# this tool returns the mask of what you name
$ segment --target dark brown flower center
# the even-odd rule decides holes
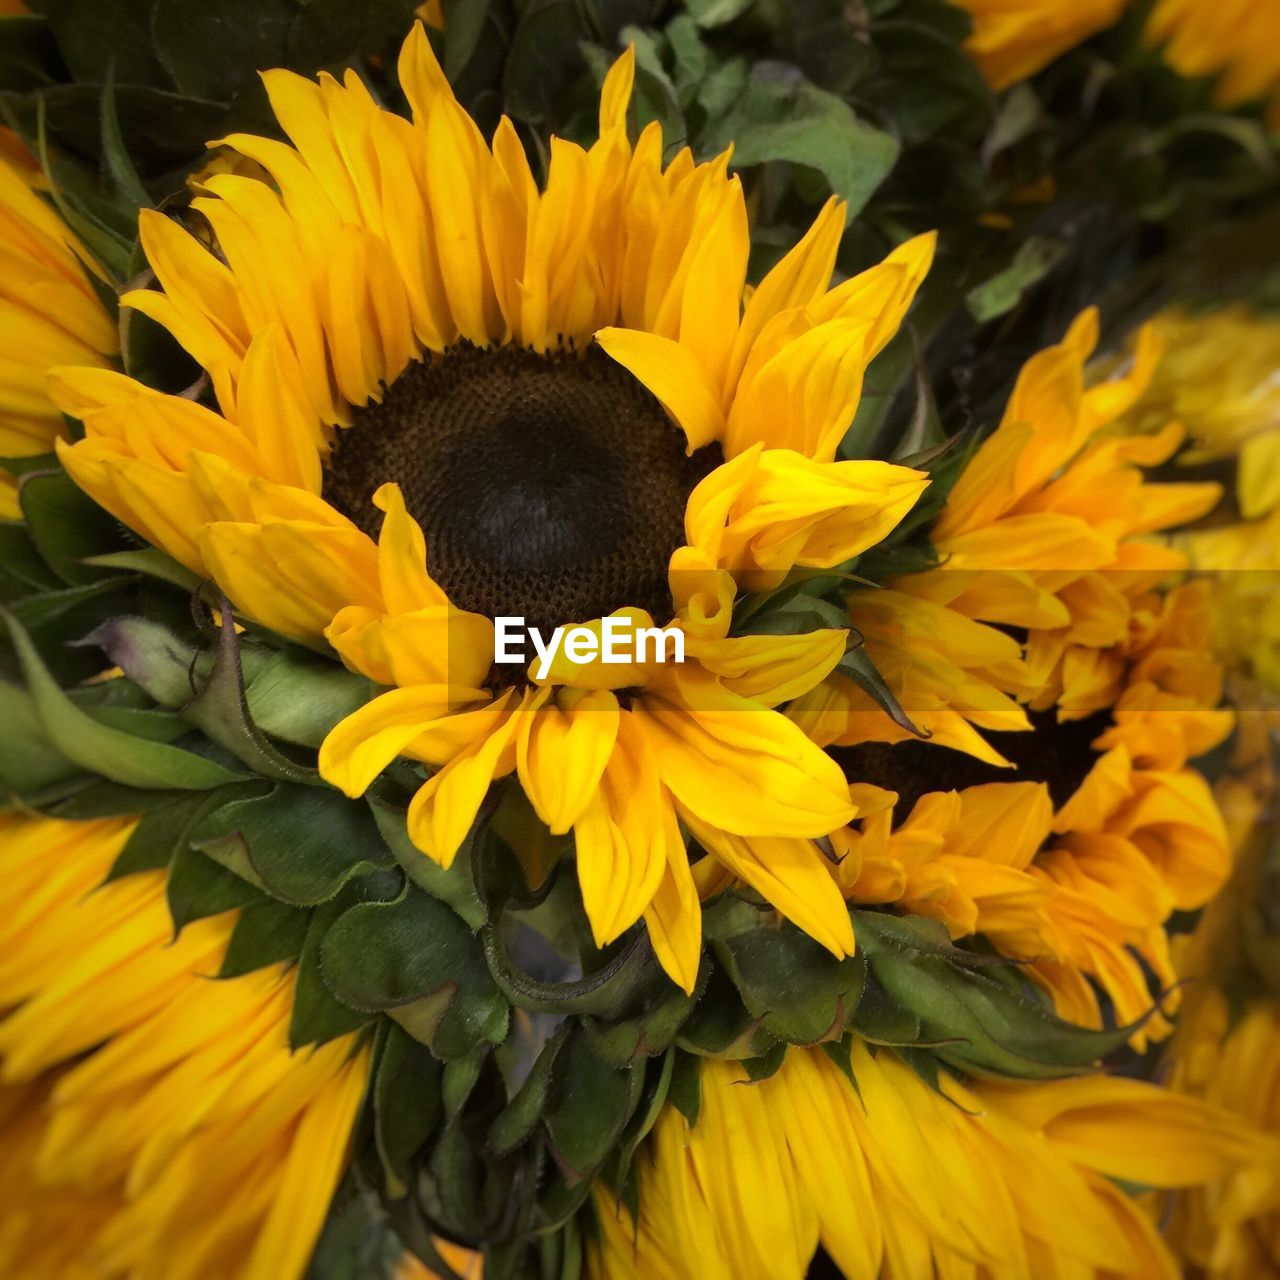
[[[929,792],[956,790],[992,782],[1035,781],[1047,783],[1055,807],[1061,807],[1074,793],[1099,756],[1090,745],[1111,723],[1106,711],[1076,721],[1058,722],[1055,711],[1030,713],[1031,732],[986,732],[983,736],[1016,768],[1008,769],[992,766],[966,753],[924,741],[911,740],[893,744],[869,743],[851,748],[831,748],[849,780],[874,784],[899,793],[894,816],[899,823],[908,816],[919,797]]]
[[[666,571],[671,553],[682,543],[685,505],[692,488],[723,458],[717,444],[686,456],[684,437],[652,394],[600,349],[545,354],[514,347],[481,349],[460,344],[432,361],[413,365],[389,387],[382,403],[357,410],[352,427],[340,431],[325,474],[324,498],[375,538],[382,519],[370,500],[381,483],[396,481],[426,537],[428,569],[456,606],[492,617],[517,616],[542,630],[601,617],[623,606],[639,606],[666,623],[673,612]]]

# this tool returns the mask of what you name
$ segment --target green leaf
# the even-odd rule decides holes
[[[457,80],[470,61],[478,46],[492,8],[491,0],[446,0],[444,11],[444,54],[443,65],[446,77],[452,82]]]
[[[51,743],[69,760],[113,781],[145,789],[207,790],[230,783],[243,777],[210,760],[164,743],[137,738],[101,723],[77,708],[53,680],[24,629],[8,610],[0,610],[0,617],[6,622],[44,731]]]
[[[101,97],[101,135],[102,153],[106,169],[121,203],[136,210],[151,206],[151,200],[143,185],[125,145],[116,109],[115,68],[114,62],[108,66]]]
[[[263,888],[275,898],[295,906],[312,906],[332,899],[351,878],[395,865],[363,801],[352,801],[335,791],[278,783],[267,794],[234,799],[206,814],[193,834],[194,846],[225,864],[233,849],[237,849]]]
[[[298,6],[290,0],[202,0],[198,5],[163,3],[153,6],[150,25],[151,46],[175,87],[182,95],[214,101],[228,101],[248,87],[260,69],[287,65],[287,37]]]
[[[717,154],[732,142],[734,146],[733,166],[740,169],[777,161],[806,166],[823,174],[832,191],[847,202],[847,220],[852,221],[890,172],[898,156],[898,144],[891,136],[861,121],[847,103],[779,64],[760,64],[754,67],[741,95],[726,114],[713,121],[700,141],[703,154]]]
[[[732,21],[751,8],[756,0],[688,0],[687,7],[694,21],[701,27],[710,28],[723,25]]]
[[[978,323],[986,323],[1011,311],[1029,288],[1044,279],[1066,256],[1067,246],[1064,241],[1050,236],[1032,235],[1020,244],[1014,257],[1007,267],[985,281],[969,290],[965,298],[967,309]]]
[[[634,45],[636,53],[636,78],[634,105],[637,126],[642,129],[653,120],[661,124],[664,141],[668,146],[685,138],[688,132],[679,94],[663,64],[660,40],[642,27],[625,27],[620,37],[624,42]]]
[[[430,1045],[439,1058],[461,1058],[485,1042],[499,1043],[507,1032],[508,1006],[490,977],[478,941],[460,918],[441,902],[409,886],[395,901],[358,904],[344,913],[327,933],[321,952],[322,971],[329,988],[349,1007],[370,1012],[388,1011],[411,1035]]]
[[[75,80],[101,82],[113,64],[123,80],[132,83],[145,83],[159,80],[162,73],[151,52],[150,21],[152,0],[113,0],[108,5],[96,0],[44,0],[40,6],[58,43],[60,52]]]
[[[56,73],[58,58],[56,46],[51,37],[44,18],[32,15],[11,14],[0,20],[0,91],[19,93],[45,86],[50,83]]]
[[[88,557],[84,562],[88,566],[116,569],[139,573],[160,580],[189,591],[193,591],[200,586],[200,579],[176,561],[157,549],[149,548],[139,550],[118,552]]]
[[[253,903],[242,910],[231,935],[218,976],[225,979],[237,977],[273,964],[296,961],[302,952],[310,919],[309,913],[279,902],[267,900]]]
[[[34,699],[24,690],[6,681],[0,681],[0,723],[5,727],[0,734],[0,786],[4,791],[29,795],[71,778],[80,772],[80,768],[57,749],[45,732]]]
[[[91,583],[103,577],[101,568],[86,564],[86,558],[106,552],[121,545],[122,535],[119,523],[78,489],[64,471],[54,470],[27,474],[22,481],[19,498],[24,518],[34,541],[44,559],[65,583],[73,586]]]

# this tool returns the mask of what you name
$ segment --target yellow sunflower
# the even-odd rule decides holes
[[[776,1074],[755,1084],[737,1063],[707,1060],[700,1067],[700,1105],[694,1125],[672,1106],[661,1115],[639,1162],[639,1215],[636,1219],[602,1186],[595,1195],[599,1236],[588,1256],[592,1280],[675,1280],[687,1276],[741,1280],[800,1280],[820,1242],[842,1273],[853,1279],[888,1275],[916,1280],[956,1276],[1173,1280],[1178,1274],[1172,1257],[1138,1204],[1113,1182],[1181,1188],[1261,1166],[1274,1152],[1230,1113],[1139,1081],[1092,1077],[1028,1085],[962,1084],[944,1074],[936,1091],[891,1052],[854,1043],[849,1076],[821,1049],[791,1049]]]
[[[1260,1130],[1280,1137],[1280,995],[1276,988],[1277,930],[1269,903],[1275,892],[1274,859],[1267,861],[1276,830],[1276,732],[1280,724],[1274,707],[1245,709],[1228,770],[1216,785],[1239,858],[1231,883],[1206,909],[1192,934],[1179,940],[1176,968],[1187,984],[1187,995],[1168,1054],[1170,1087],[1243,1116]],[[1243,1280],[1280,1274],[1280,1159],[1266,1169],[1239,1173],[1170,1200],[1171,1236],[1181,1256],[1210,1280]]]
[[[1254,312],[1241,304],[1204,314],[1177,309],[1162,313],[1154,323],[1166,349],[1150,386],[1126,422],[1136,431],[1146,431],[1163,420],[1179,421],[1187,431],[1188,447],[1179,454],[1179,464],[1198,466],[1236,457],[1236,497],[1242,517],[1253,521],[1280,507],[1280,320]]]
[[[931,262],[933,237],[910,240],[875,268],[828,289],[845,211],[832,199],[802,241],[748,295],[746,206],[727,154],[701,166],[683,149],[666,164],[658,125],[630,141],[626,129],[634,55],[620,57],[602,88],[599,141],[588,149],[554,138],[545,187],[538,189],[512,125],[500,122],[490,147],[455,99],[419,26],[399,59],[412,120],[382,110],[356,76],[312,82],[280,70],[263,76],[286,142],[235,134],[222,144],[263,166],[272,182],[227,173],[210,177],[185,226],[156,211],[142,214],[140,238],[160,286],[122,299],[166,327],[208,373],[209,397],[164,396],[114,371],[58,369],[50,384],[61,408],[84,422],[85,439],[60,451],[69,473],[98,502],[192,570],[217,582],[242,614],[307,644],[331,644],[349,666],[390,689],[333,730],[319,756],[325,778],[356,797],[399,755],[432,768],[407,814],[410,836],[425,854],[448,867],[493,780],[514,773],[550,831],[574,834],[585,907],[600,945],[643,918],[666,972],[691,990],[700,946],[700,913],[678,821],[688,822],[712,856],[838,955],[854,947],[847,911],[811,838],[826,835],[854,816],[840,768],[774,707],[821,682],[846,650],[840,628],[798,636],[730,636],[734,596],[778,585],[793,567],[832,567],[880,541],[915,503],[927,477],[888,462],[834,461],[869,362],[893,334]],[[537,627],[669,624],[682,635],[686,662],[495,664],[495,618],[516,616]]]
[[[1280,123],[1280,13],[1273,4],[1247,0],[1157,0],[1144,28],[1146,43],[1159,47],[1163,59],[1181,75],[1192,78],[1215,77],[1214,96],[1217,104],[1226,109],[1258,101],[1272,102],[1272,124]]]
[[[1140,469],[1169,457],[1182,439],[1175,425],[1141,437],[1106,431],[1144,393],[1160,349],[1152,331],[1143,331],[1131,361],[1109,380],[1089,386],[1084,368],[1097,340],[1097,314],[1086,311],[1061,345],[1036,355],[1023,370],[1001,425],[969,458],[928,534],[942,563],[892,580],[886,589],[849,592],[848,614],[908,715],[930,736],[920,743],[841,673],[793,702],[788,712],[813,740],[836,748],[861,816],[832,843],[846,858],[834,872],[847,898],[887,903],[944,920],[955,936],[982,932],[1046,988],[1063,1018],[1100,1026],[1100,992],[1122,1024],[1142,1020],[1157,992],[1167,991],[1161,1009],[1135,1033],[1134,1044],[1167,1034],[1178,999],[1165,926],[1174,912],[1204,906],[1230,875],[1231,851],[1222,815],[1204,778],[1189,763],[1226,739],[1234,719],[1222,706],[1223,670],[1213,651],[1213,598],[1204,582],[1161,591],[1160,583],[1189,564],[1186,554],[1145,535],[1195,519],[1220,498],[1217,484],[1152,484]]]
[[[101,275],[100,269],[40,192],[45,185],[39,170],[11,131],[0,129],[0,424],[0,457],[19,458],[48,453],[63,431],[63,417],[46,392],[47,370],[66,363],[104,366],[117,348],[116,330],[86,273]],[[12,519],[19,514],[16,479],[0,469],[0,519]]]
[[[969,14],[974,26],[965,46],[990,85],[998,91],[1030,77],[1064,53],[1118,20],[1128,0],[985,0],[951,0]]]
[[[296,976],[279,965],[216,982],[235,917],[228,914],[190,923],[174,940],[161,871],[137,874],[102,884],[134,826],[132,819],[71,822],[8,816],[0,819],[5,871],[0,880],[0,910],[6,921],[0,959],[0,1097],[0,1168],[6,1193],[0,1206],[0,1273],[62,1280],[177,1280],[215,1275],[284,1280],[304,1273],[344,1166],[369,1070],[369,1050],[349,1035],[312,1050],[291,1051],[286,1038]]]

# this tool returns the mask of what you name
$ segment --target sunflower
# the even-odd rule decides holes
[[[847,1072],[820,1048],[791,1050],[774,1076],[755,1083],[736,1062],[704,1061],[695,1124],[672,1106],[661,1115],[641,1159],[639,1215],[635,1218],[603,1187],[595,1193],[599,1238],[590,1257],[593,1280],[633,1277],[803,1277],[819,1242],[846,1277],[1004,1276],[1174,1277],[1174,1262],[1141,1209],[1111,1181],[1179,1188],[1260,1166],[1272,1149],[1229,1113],[1142,1082],[1096,1076],[1031,1085],[964,1084],[942,1075],[935,1090],[893,1053],[855,1042]]]
[[[1272,902],[1277,881],[1272,843],[1276,828],[1276,719],[1273,709],[1245,708],[1228,769],[1216,785],[1239,860],[1230,885],[1205,909],[1193,933],[1178,940],[1177,969],[1187,985],[1187,998],[1167,1054],[1169,1087],[1243,1116],[1260,1131],[1280,1136],[1280,994],[1276,988],[1277,937]],[[1238,1280],[1280,1272],[1280,1157],[1268,1169],[1236,1174],[1170,1200],[1170,1237],[1182,1258],[1212,1280]]]
[[[1070,4],[1055,0],[951,0],[970,15],[973,30],[964,46],[992,87],[998,92],[1032,76],[1065,52],[1117,21],[1128,0],[1079,0]]]
[[[1150,386],[1126,422],[1136,431],[1146,431],[1160,419],[1179,421],[1188,432],[1188,447],[1178,455],[1178,464],[1198,467],[1236,457],[1236,499],[1242,516],[1249,520],[1262,518],[1280,506],[1280,322],[1237,303],[1206,314],[1174,309],[1161,314],[1154,323],[1166,350]]]
[[[1214,77],[1214,102],[1225,110],[1253,102],[1271,102],[1273,123],[1280,119],[1280,22],[1280,15],[1274,6],[1247,0],[1225,0],[1221,3],[1208,3],[1204,0],[1157,0],[1147,21],[1144,37],[1148,44],[1159,48],[1162,58],[1181,75],[1191,78]]]
[[[0,360],[0,456],[16,459],[49,453],[65,428],[61,414],[48,398],[45,383],[49,368],[68,363],[104,366],[117,349],[117,332],[88,274],[104,278],[92,258],[40,193],[45,183],[33,160],[9,130],[0,130],[0,338],[4,353]],[[17,480],[0,470],[0,520],[18,516]]]
[[[1231,854],[1224,821],[1204,778],[1189,762],[1226,740],[1234,721],[1223,701],[1223,669],[1212,651],[1212,598],[1204,582],[1161,591],[1161,582],[1188,565],[1186,554],[1143,536],[1199,517],[1221,497],[1217,484],[1152,484],[1140,469],[1169,457],[1182,440],[1176,425],[1139,437],[1106,432],[1144,393],[1160,351],[1152,330],[1142,332],[1131,361],[1108,380],[1088,385],[1084,367],[1097,342],[1096,312],[1078,318],[1063,343],[1032,358],[1022,372],[1000,427],[973,452],[927,533],[941,564],[847,596],[850,619],[909,717],[930,737],[922,743],[840,673],[795,701],[788,712],[815,741],[835,746],[861,817],[832,841],[848,857],[834,873],[847,897],[942,918],[955,936],[982,933],[1047,989],[1062,1017],[1100,1026],[1099,990],[1123,1023],[1142,1021],[1152,1004],[1151,975],[1165,991],[1175,984],[1165,927],[1173,912],[1204,906],[1230,874]],[[1167,1033],[1171,1024],[1158,1012],[1135,1033],[1135,1045]],[[1175,1010],[1179,993],[1170,991],[1163,1009]]]
[[[685,149],[664,165],[660,128],[651,124],[632,146],[625,129],[635,58],[624,53],[603,84],[599,141],[588,150],[554,139],[545,188],[537,188],[512,125],[500,122],[490,148],[456,101],[419,25],[406,41],[398,67],[413,119],[382,110],[355,75],[314,83],[280,70],[263,76],[286,142],[235,134],[222,144],[262,166],[272,183],[228,173],[209,177],[186,226],[156,211],[141,214],[141,241],[161,288],[128,292],[121,301],[167,328],[207,372],[208,396],[167,396],[114,371],[64,367],[50,381],[57,403],[84,423],[85,439],[59,451],[72,478],[99,503],[199,576],[213,578],[242,614],[284,635],[336,650],[348,666],[389,689],[334,729],[319,754],[323,776],[353,797],[401,755],[433,769],[408,809],[408,832],[423,854],[449,866],[493,781],[515,772],[539,819],[554,833],[573,833],[582,892],[597,944],[606,944],[643,917],[665,971],[691,990],[700,947],[700,912],[678,821],[688,822],[712,856],[838,955],[854,947],[847,913],[812,839],[854,816],[840,768],[774,707],[821,682],[846,651],[839,627],[791,637],[730,635],[735,596],[776,587],[791,569],[836,566],[881,540],[915,503],[928,478],[906,466],[834,459],[869,362],[893,334],[931,262],[933,237],[909,240],[878,266],[828,289],[845,210],[832,199],[808,233],[747,297],[747,210],[727,154],[699,166]],[[523,668],[495,664],[495,619],[516,617],[536,627],[668,624],[683,635],[685,663],[557,661]]]
[[[0,1162],[7,1194],[0,1209],[0,1267],[6,1275],[40,1275],[57,1280],[125,1276],[148,1280],[228,1274],[274,1280],[303,1274],[344,1165],[369,1070],[369,1051],[349,1035],[311,1051],[291,1052],[287,1035],[295,976],[278,965],[216,982],[234,923],[234,912],[190,923],[174,939],[162,872],[145,872],[105,881],[136,824],[131,818],[71,822],[8,815],[0,820],[5,866],[0,898],[7,925],[0,956],[0,1070]]]

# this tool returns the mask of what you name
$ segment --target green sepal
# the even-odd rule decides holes
[[[524,1082],[490,1126],[487,1137],[488,1146],[501,1156],[509,1153],[529,1138],[537,1127],[547,1102],[553,1076],[553,1069],[570,1029],[570,1023],[564,1023],[554,1035],[545,1043]]]
[[[493,1230],[495,1214],[487,1203],[483,1153],[479,1150],[467,1118],[459,1115],[446,1120],[431,1151],[426,1171],[430,1179],[428,1206],[431,1215],[452,1234],[471,1240],[482,1240]],[[418,1185],[419,1195],[427,1190],[420,1175]]]
[[[378,687],[336,664],[288,650],[268,651],[227,633],[229,614],[226,610],[216,653],[199,650],[151,618],[117,617],[101,625],[87,638],[166,706],[183,709],[192,721],[216,732],[266,766],[260,772],[288,772],[290,781],[314,781],[314,772],[286,759],[265,741],[263,734],[308,747],[317,747],[335,724],[365,703]]]
[[[321,1044],[364,1027],[373,1020],[373,1014],[353,1009],[343,1003],[329,990],[322,975],[320,959],[322,945],[327,931],[358,896],[354,886],[349,886],[335,900],[313,909],[299,959],[289,1031],[289,1046],[295,1050],[310,1044]],[[361,889],[368,892],[362,882]]]
[[[674,1043],[688,1053],[702,1056],[738,1059],[757,1056],[772,1047],[774,1040],[748,1012],[731,980],[721,966],[715,966],[709,978],[706,991],[679,1029]]]
[[[182,710],[183,717],[197,726],[212,740],[225,748],[260,775],[286,782],[321,785],[317,769],[296,763],[273,746],[251,717],[246,699],[241,649],[230,604],[223,596],[220,601],[221,622],[213,666],[195,697]]]
[[[839,959],[790,923],[777,926],[772,920],[755,928],[716,939],[712,944],[716,955],[735,986],[747,1010],[764,1032],[780,1041],[793,1044],[813,1044],[842,1035],[857,1006],[865,977],[865,962],[859,954]]]
[[[271,896],[294,906],[312,906],[332,899],[351,878],[394,866],[393,861],[364,802],[349,800],[339,792],[275,782],[266,793],[235,798],[207,812],[192,836],[194,846],[225,865],[243,865],[252,870],[251,878]]]
[[[454,1119],[461,1115],[480,1079],[488,1054],[487,1046],[479,1046],[476,1050],[466,1055],[444,1062],[441,1080],[441,1095],[445,1116],[449,1119]]]
[[[463,921],[444,904],[408,884],[402,894],[392,901],[359,903],[342,914],[327,931],[321,951],[321,967],[327,985],[345,1005],[371,1013],[386,1012],[443,1059],[464,1057],[484,1043],[498,1043],[507,1035],[508,1006],[489,975],[479,943]]]
[[[443,1113],[441,1090],[442,1066],[430,1051],[389,1020],[383,1020],[379,1026],[373,1093],[373,1125],[375,1144],[385,1179],[385,1193],[395,1199],[403,1198],[409,1191],[411,1161],[440,1123]]]
[[[382,839],[397,863],[412,883],[427,893],[445,903],[474,930],[486,921],[486,912],[478,897],[471,871],[471,837],[466,839],[447,870],[414,846],[409,838],[406,823],[406,810],[380,798],[375,787],[365,798]]]
[[[69,760],[112,781],[145,789],[205,790],[225,785],[243,777],[214,761],[165,743],[139,738],[98,721],[75,706],[50,675],[24,628],[8,610],[0,610],[0,619],[5,620],[45,734],[54,747]]]
[[[910,1009],[891,997],[872,971],[867,977],[853,1024],[859,1036],[872,1043],[895,1047],[918,1044],[924,1039],[920,1018]]]
[[[260,892],[246,881],[188,846],[179,845],[172,854],[166,882],[166,895],[176,937],[189,923],[234,909],[245,907],[262,900]]]
[[[690,1126],[696,1125],[700,1113],[701,1097],[700,1078],[701,1064],[699,1056],[675,1050],[672,1074],[667,1093],[668,1102],[678,1110]]]
[[[290,649],[276,652],[260,666],[247,685],[245,694],[249,715],[262,731],[285,741],[308,747],[318,747],[333,727],[362,706],[380,691],[380,687],[335,662],[320,660]]]
[[[622,1066],[637,1059],[664,1054],[672,1044],[680,1028],[692,1011],[709,977],[711,964],[704,956],[694,993],[688,995],[663,973],[654,973],[648,994],[643,995],[641,1012],[616,1021],[601,1020],[582,1014],[582,1023],[600,1057],[614,1066]]]
[[[301,954],[310,920],[308,912],[269,899],[250,904],[242,910],[232,932],[218,976],[225,979],[237,977],[274,964],[296,961]]]
[[[637,1108],[619,1142],[611,1172],[611,1180],[614,1186],[625,1190],[633,1184],[630,1176],[631,1166],[640,1145],[652,1130],[666,1105],[675,1072],[676,1060],[682,1055],[673,1047],[669,1047],[663,1056],[657,1079],[646,1089],[647,1099],[643,1108]]]
[[[568,1186],[592,1176],[610,1153],[639,1102],[645,1074],[643,1060],[621,1068],[612,1068],[595,1053],[588,1036],[578,1027],[573,1026],[559,1050],[544,1113],[545,1122],[554,1157]]]
[[[59,589],[62,583],[40,553],[28,528],[23,524],[15,522],[0,522],[0,601],[13,602],[39,592]]]
[[[19,492],[19,501],[27,527],[44,560],[63,582],[72,586],[91,583],[103,577],[103,569],[86,563],[88,557],[104,554],[125,545],[120,524],[79,489],[65,472],[59,469],[29,473],[23,477]]]
[[[932,1047],[938,1058],[966,1072],[1003,1078],[1044,1079],[1086,1072],[1125,1043],[1135,1031],[1133,1025],[1099,1032],[1060,1020],[1037,999],[981,972],[981,966],[1003,963],[999,957],[977,955],[954,948],[942,924],[919,917],[896,917],[882,912],[854,912],[855,931],[872,972],[885,993],[919,1020],[919,1047]]]
[[[134,874],[169,867],[179,850],[185,850],[189,844],[189,833],[203,811],[210,803],[210,793],[199,792],[179,796],[145,814],[133,831],[118,855],[107,876],[109,882]]]
[[[746,1072],[750,1081],[757,1082],[765,1080],[776,1074],[783,1064],[788,1047],[785,1042],[779,1042],[762,1054],[755,1057],[743,1059],[740,1064]]]
[[[899,727],[918,738],[924,738],[928,736],[913,723],[901,706],[896,696],[869,656],[859,637],[843,656],[835,669],[852,679]]]
[[[52,817],[75,821],[101,818],[145,815],[174,802],[175,793],[168,791],[145,791],[123,786],[89,775],[82,775],[78,780],[78,784],[61,799],[40,807],[41,811]]]
[[[486,959],[494,981],[505,997],[516,1007],[536,1012],[559,1014],[590,1014],[613,1019],[630,1006],[649,976],[649,968],[654,962],[652,950],[645,931],[637,930],[603,967],[576,982],[552,982],[535,979],[514,964],[495,928],[491,925],[482,929],[481,934]]]

